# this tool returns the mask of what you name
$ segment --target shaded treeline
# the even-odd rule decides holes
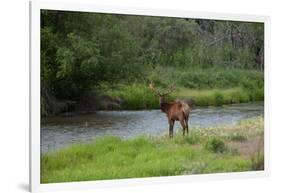
[[[263,57],[264,53],[263,38],[263,24],[257,23],[223,21],[192,19],[116,15],[92,13],[55,11],[43,10],[41,14],[41,81],[43,90],[61,101],[83,101],[90,100],[89,92],[98,93],[101,85],[117,85],[146,84],[152,80],[162,86],[173,83],[180,87],[198,89],[238,87],[251,80],[263,83]],[[244,71],[252,75],[244,80],[239,79],[235,86],[235,79],[231,74],[232,69]],[[42,105],[49,103],[44,96],[48,94],[42,94]],[[205,72],[214,72],[204,76]],[[183,76],[186,71],[187,77]],[[50,114],[52,110],[47,110]],[[231,80],[234,80],[230,85]]]

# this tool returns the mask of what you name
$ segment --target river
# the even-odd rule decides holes
[[[42,154],[68,146],[75,143],[83,143],[91,141],[98,137],[110,135],[117,136],[124,138],[130,138],[141,134],[154,135],[164,134],[168,132],[168,124],[166,115],[159,110],[144,110],[140,111],[100,111],[91,114],[72,116],[64,116],[46,117],[42,119],[41,126],[41,152]],[[249,118],[261,115],[264,113],[264,107],[263,103],[247,103],[243,104],[227,105],[219,107],[198,107],[192,110],[189,122],[191,133],[192,129],[210,127],[221,125],[223,124],[234,125],[243,119]],[[177,121],[174,127],[174,132],[181,128],[179,123]]]

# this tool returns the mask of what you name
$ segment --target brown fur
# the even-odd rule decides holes
[[[172,137],[173,137],[173,132],[174,122],[176,121],[180,121],[181,126],[182,124],[183,132],[183,137],[185,134],[185,130],[188,134],[189,129],[188,122],[189,116],[191,109],[189,105],[183,101],[179,100],[177,100],[173,102],[165,102],[164,97],[166,95],[170,93],[173,89],[172,87],[165,93],[159,93],[161,92],[155,90],[154,86],[151,83],[149,86],[152,91],[159,97],[159,102],[161,111],[165,113],[167,116],[169,124],[169,136]]]

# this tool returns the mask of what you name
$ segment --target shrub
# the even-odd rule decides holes
[[[225,145],[224,141],[220,140],[222,139],[215,138],[211,138],[213,139],[209,139],[206,143],[205,145],[205,149],[207,149],[209,151],[211,151],[215,153],[222,153],[226,151],[227,149],[226,145]]]

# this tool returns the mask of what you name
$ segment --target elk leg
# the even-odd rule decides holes
[[[183,131],[183,136],[185,136],[186,123],[184,119],[180,121]]]
[[[189,132],[189,128],[188,121],[189,117],[186,117],[186,121],[185,119],[186,125],[186,129],[188,135]]]
[[[169,120],[169,137],[172,138],[173,136],[173,132],[174,120]]]

